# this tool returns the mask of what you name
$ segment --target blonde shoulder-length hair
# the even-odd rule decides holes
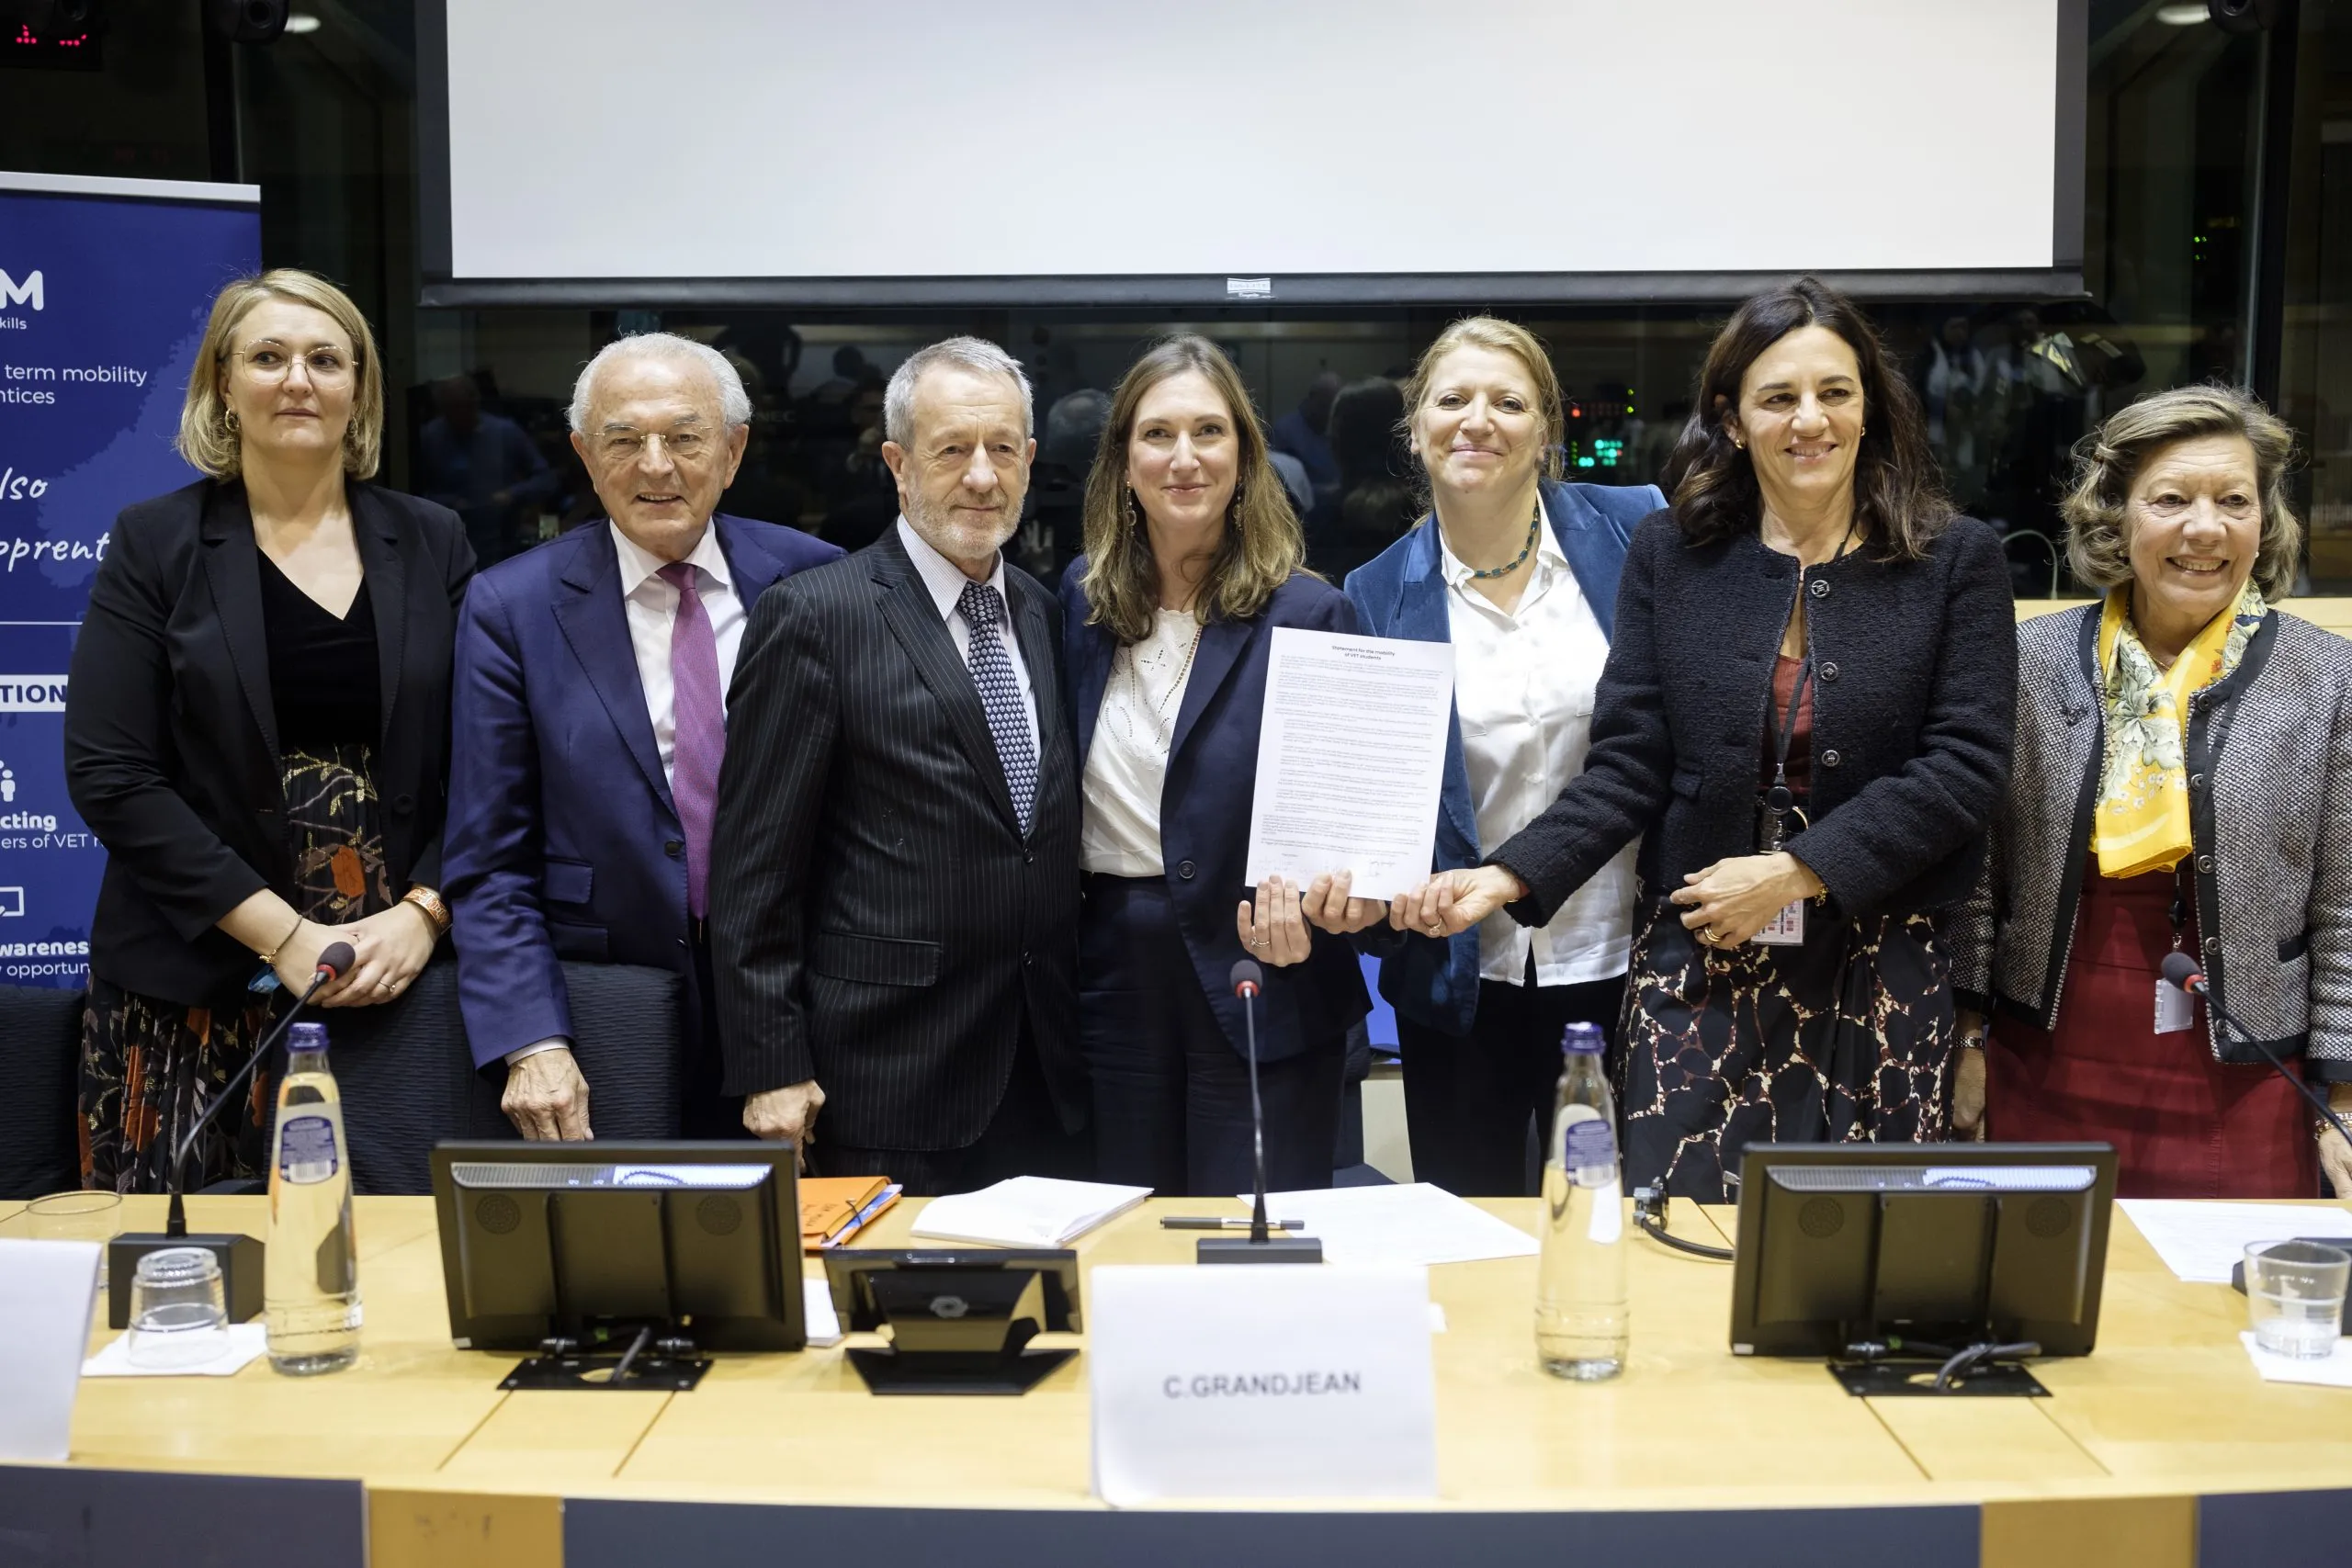
[[[367,318],[345,292],[323,278],[299,269],[280,268],[232,281],[216,296],[187,389],[175,449],[194,467],[215,479],[228,480],[241,476],[241,441],[222,391],[238,328],[254,308],[273,298],[311,307],[329,316],[350,341],[355,372],[354,401],[343,445],[345,472],[354,479],[370,479],[379,467],[384,399],[379,357]]]
[[[1140,402],[1153,387],[1189,371],[1204,377],[1229,410],[1241,457],[1225,532],[1193,604],[1199,621],[1245,619],[1257,615],[1283,584],[1305,564],[1305,544],[1299,521],[1270,457],[1264,428],[1236,368],[1221,349],[1204,338],[1187,333],[1167,337],[1147,350],[1116,388],[1087,485],[1083,511],[1083,535],[1088,561],[1083,585],[1090,605],[1090,623],[1106,626],[1122,644],[1138,643],[1150,635],[1159,600],[1159,574],[1142,511],[1127,482],[1128,451]]]

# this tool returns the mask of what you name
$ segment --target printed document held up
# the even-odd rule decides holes
[[[1278,873],[1303,886],[1322,873],[1351,872],[1354,897],[1390,899],[1429,877],[1453,692],[1453,651],[1450,644],[1273,628],[1255,784],[1246,874],[1251,885]]]

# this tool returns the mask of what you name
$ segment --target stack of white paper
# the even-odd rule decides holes
[[[914,1237],[1028,1247],[1060,1247],[1140,1203],[1150,1195],[1152,1189],[1025,1176],[1007,1179],[979,1191],[933,1200],[919,1213],[910,1232]]]
[[[2242,1261],[2245,1247],[2255,1242],[2307,1237],[2352,1236],[2352,1212],[2318,1205],[2120,1199],[2117,1203],[2178,1279],[2189,1282],[2231,1284],[2233,1267]]]
[[[68,1458],[71,1420],[95,1300],[102,1251],[95,1242],[0,1238],[0,1461],[62,1461]]]
[[[1320,1239],[1326,1262],[1353,1266],[1428,1265],[1536,1255],[1539,1246],[1533,1237],[1437,1186],[1419,1183],[1288,1192],[1268,1195],[1268,1213],[1273,1219],[1300,1222],[1302,1234]]]
[[[804,1279],[805,1331],[808,1344],[816,1347],[837,1345],[844,1337],[838,1317],[828,1280],[823,1279]]]

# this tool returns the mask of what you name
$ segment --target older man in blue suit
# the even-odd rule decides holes
[[[773,582],[842,552],[793,529],[716,513],[745,452],[751,409],[738,373],[716,350],[674,335],[650,333],[608,345],[582,372],[571,409],[571,437],[609,516],[476,575],[458,630],[446,877],[454,908],[463,1017],[478,1067],[506,1066],[503,1108],[526,1139],[590,1138],[592,1086],[575,1062],[564,960],[665,967],[684,976],[685,1051],[680,1062],[630,1064],[631,1078],[674,1071],[681,1121],[672,1135],[741,1136],[740,1102],[722,1100],[706,922],[711,838],[729,682],[751,606]]]

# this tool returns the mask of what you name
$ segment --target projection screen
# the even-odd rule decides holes
[[[1714,298],[1758,277],[1811,269],[1871,293],[2065,293],[2080,286],[2085,0],[428,0],[419,9],[426,302],[908,304]]]

